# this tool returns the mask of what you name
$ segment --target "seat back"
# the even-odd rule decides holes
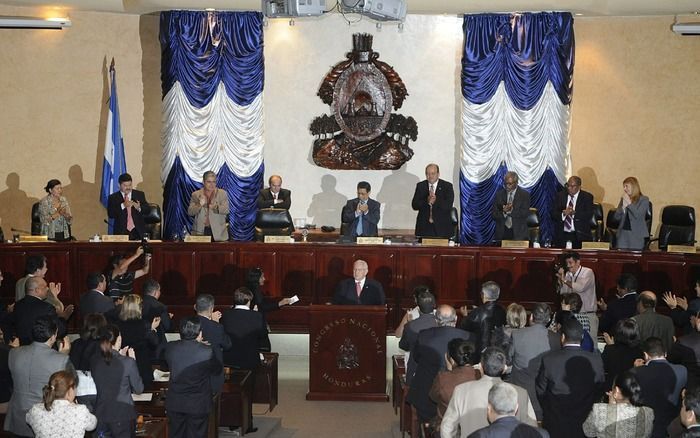
[[[590,221],[591,231],[593,241],[600,241],[603,237],[604,228],[603,217],[603,206],[599,203],[593,203],[593,213],[591,217],[591,223]]]
[[[292,218],[288,210],[284,209],[267,208],[258,210],[256,218],[255,234],[258,241],[263,241],[265,235],[291,235],[293,231],[293,223]]]
[[[31,214],[31,235],[41,235],[41,221],[39,211],[39,202],[37,202],[32,205]]]
[[[146,208],[143,213],[143,217],[145,225],[145,232],[149,234],[150,238],[157,240],[161,239],[161,227],[162,222],[161,209],[159,205],[154,203],[148,203]]]
[[[459,215],[458,211],[456,207],[452,207],[450,214],[451,223],[453,227],[453,233],[451,239],[455,241],[459,241]]]
[[[540,222],[537,208],[531,207],[529,209],[529,213],[526,222],[528,229],[528,239],[531,243],[535,242],[539,242],[540,234]]]
[[[616,246],[616,232],[620,225],[619,221],[615,217],[615,213],[616,209],[614,208],[608,211],[605,222],[605,230],[604,241],[609,241],[614,249]]]
[[[662,212],[661,225],[659,233],[659,249],[666,250],[669,245],[691,245],[695,243],[695,212],[693,207],[682,205],[671,205],[664,207]]]

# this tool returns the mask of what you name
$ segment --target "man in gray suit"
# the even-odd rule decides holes
[[[435,317],[435,305],[436,307],[435,296],[428,290],[424,290],[418,293],[417,302],[420,314],[418,318],[410,321],[406,325],[398,347],[403,350],[410,352],[414,345],[418,337],[418,333],[424,329],[435,327],[437,326],[437,321]]]
[[[49,381],[50,376],[55,372],[62,370],[74,371],[68,356],[70,348],[70,342],[66,339],[62,341],[58,352],[52,349],[57,337],[57,319],[55,315],[46,315],[36,319],[32,330],[33,342],[29,345],[12,349],[9,354],[9,367],[14,385],[13,393],[9,403],[4,425],[5,430],[20,436],[34,436],[33,432],[26,422],[25,417],[27,412],[33,405],[42,401],[42,389]]]

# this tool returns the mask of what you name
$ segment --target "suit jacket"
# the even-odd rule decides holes
[[[365,214],[355,217],[355,212],[360,201],[358,197],[348,201],[342,210],[341,218],[341,222],[349,224],[345,232],[345,236],[350,237],[357,237],[357,223],[362,220],[363,231],[361,235],[373,237],[378,235],[378,230],[377,225],[380,219],[380,203],[370,198],[367,202],[369,208],[367,214]]]
[[[521,422],[514,416],[508,416],[499,418],[488,426],[478,430],[469,435],[468,438],[501,438],[505,437],[516,438],[549,438],[549,433],[545,430]]]
[[[460,367],[456,367],[449,371],[440,371],[434,379],[429,395],[431,400],[437,404],[437,417],[441,420],[452,397],[455,387],[460,384],[479,379],[482,373],[468,364]]]
[[[433,224],[429,223],[431,207],[428,202],[429,190],[429,184],[427,180],[417,183],[412,201],[412,209],[418,211],[416,219],[415,236],[435,236],[449,238],[453,236],[454,228],[450,216],[454,201],[454,192],[452,184],[439,178],[435,192],[436,199],[432,207]]]
[[[338,305],[385,305],[385,294],[382,285],[375,280],[366,277],[365,282],[359,297],[357,295],[355,278],[343,279],[336,287],[332,303]]]
[[[225,190],[217,188],[213,199],[214,207],[212,208],[200,206],[200,198],[205,197],[203,188],[192,193],[187,213],[194,218],[192,233],[195,235],[204,235],[205,222],[207,211],[209,212],[209,220],[214,241],[229,241],[229,235],[226,223],[226,219],[229,213],[229,204],[228,195]]]
[[[673,363],[685,366],[688,372],[688,378],[689,386],[694,386],[700,382],[700,332],[696,332],[680,337],[674,345],[668,355],[668,360]]]
[[[291,206],[291,191],[287,189],[281,188],[278,194],[278,200],[283,201],[276,204],[274,204],[274,198],[271,192],[269,187],[260,191],[257,201],[257,209],[268,208],[277,208],[290,210]]]
[[[460,437],[465,438],[471,433],[488,426],[487,413],[488,393],[493,385],[503,382],[501,378],[484,375],[480,379],[458,385],[455,389],[441,424],[441,434],[442,438],[457,436],[457,425],[461,430]],[[534,426],[538,424],[526,390],[515,385],[511,385],[517,390],[519,408],[516,416],[519,421]]]
[[[241,369],[254,370],[258,367],[260,363],[259,350],[267,336],[267,331],[261,313],[251,310],[230,308],[225,310],[220,321],[231,341],[231,347],[228,351],[224,351],[223,357],[225,365]]]
[[[586,191],[580,190],[576,199],[575,212],[573,219],[573,224],[577,239],[581,242],[592,240],[591,223],[591,219],[593,215],[593,195]],[[562,211],[567,208],[569,200],[569,195],[567,190],[562,190],[556,195],[555,203],[550,211],[550,215],[555,226],[555,240],[559,246],[563,247],[565,242],[563,236],[565,225],[565,221],[562,217]]]
[[[136,361],[129,357],[120,355],[117,351],[113,351],[111,362],[107,364],[101,354],[94,358],[91,368],[91,373],[97,389],[97,398],[94,412],[100,423],[107,422],[127,421],[136,419],[136,412],[131,393],[140,394],[144,389],[144,384],[139,374]]]
[[[445,354],[447,350],[447,345],[452,339],[459,338],[467,340],[474,340],[471,334],[458,328],[446,326],[430,328],[421,331],[416,342],[411,351],[410,358],[406,373],[406,380],[409,387],[407,398],[408,402],[416,408],[419,418],[426,421],[435,417],[437,410],[436,404],[429,397],[429,391],[438,372],[446,369],[445,362]]]
[[[145,294],[143,297],[143,304],[142,311],[143,319],[150,325],[156,317],[160,317],[161,321],[156,331],[158,339],[158,344],[154,352],[154,357],[159,360],[162,359],[162,354],[166,344],[167,344],[165,333],[170,331],[172,328],[172,322],[167,307],[161,302],[153,296]]]
[[[72,370],[68,355],[57,352],[44,343],[34,342],[28,345],[12,349],[9,353],[9,366],[12,376],[14,387],[4,425],[4,429],[18,435],[25,436],[33,436],[33,432],[26,423],[25,417],[27,412],[33,405],[42,401],[42,390],[53,373],[62,370]]]
[[[128,213],[126,208],[122,209],[121,205],[124,201],[124,197],[120,191],[110,194],[108,201],[108,215],[110,219],[114,219],[114,229],[113,233],[116,235],[128,235],[127,224]],[[145,232],[145,224],[143,216],[147,211],[148,207],[144,192],[137,190],[132,190],[131,195],[132,202],[140,202],[142,211],[138,211],[135,207],[131,207],[132,213],[132,217],[135,228],[142,237]]]
[[[122,337],[122,346],[128,346],[134,349],[136,356],[136,362],[143,384],[148,388],[153,380],[152,362],[159,344],[159,338],[157,333],[151,330],[150,323],[141,319],[134,319],[123,321],[117,318],[114,322],[119,329]]]
[[[665,437],[667,427],[678,414],[680,407],[680,395],[687,382],[687,370],[681,365],[674,365],[663,359],[650,361],[644,366],[634,368],[633,371],[636,375],[642,391],[642,397],[644,404],[654,410],[654,419],[652,437]]]
[[[543,411],[543,427],[549,431],[552,436],[559,437],[584,437],[582,426],[594,403],[602,394],[605,378],[602,360],[599,353],[585,351],[576,346],[566,346],[561,349],[548,352],[542,358],[542,362],[536,381],[536,392]]]
[[[211,410],[213,393],[211,385],[211,378],[220,375],[223,371],[223,366],[210,347],[195,340],[181,340],[168,343],[165,352],[165,357],[170,370],[170,382],[165,404],[166,410],[182,413],[199,415],[208,414]]]
[[[618,321],[635,316],[637,311],[637,298],[638,296],[636,292],[631,292],[622,297],[615,300],[609,303],[607,308],[600,317],[599,328],[599,332],[606,332],[612,335]]]
[[[28,345],[32,343],[32,330],[35,320],[41,316],[50,315],[56,316],[57,314],[54,306],[41,299],[31,295],[27,295],[22,299],[16,303],[14,311],[11,313],[10,318],[15,330],[15,334],[19,339],[21,345]],[[59,335],[62,331],[59,327]]]
[[[79,304],[79,309],[83,319],[87,314],[96,313],[104,314],[115,308],[112,298],[105,296],[102,292],[95,290],[90,290],[81,296]]]
[[[403,333],[398,345],[402,350],[410,352],[417,339],[419,332],[428,328],[432,328],[437,326],[437,321],[433,313],[422,314],[416,319],[410,321],[405,325]]]
[[[643,359],[644,355],[642,349],[638,346],[632,346],[619,343],[606,345],[601,355],[606,376],[605,391],[612,389],[612,385],[615,378],[622,372],[632,369],[636,359]]]
[[[615,219],[619,221],[620,225],[616,234],[616,247],[620,249],[643,250],[645,245],[645,239],[649,237],[649,231],[646,224],[646,214],[649,208],[649,198],[643,195],[641,195],[637,202],[630,204],[627,208],[623,210],[622,205],[622,198],[620,201],[614,215]],[[630,230],[624,229],[626,220],[626,215],[629,219]]]
[[[513,200],[513,209],[510,215],[512,219],[513,240],[528,240],[528,230],[526,220],[529,214],[530,202],[530,194],[520,187],[517,187]],[[494,240],[498,241],[503,240],[503,236],[505,228],[505,218],[503,214],[503,207],[507,202],[508,195],[506,189],[500,189],[496,194],[494,203],[492,209],[492,217],[496,224],[496,228]]]
[[[215,357],[219,362],[223,363],[223,351],[231,348],[231,340],[224,330],[224,327],[219,323],[199,315],[198,317],[200,321],[203,338],[210,345]],[[221,372],[211,378],[212,390],[216,393],[221,392],[224,381],[223,367]]]
[[[460,328],[467,331],[475,334],[477,343],[475,351],[480,352],[489,345],[489,341],[491,333],[496,327],[500,327],[506,325],[506,311],[495,301],[490,301],[469,312],[467,316],[460,321]]]
[[[671,318],[667,316],[659,314],[652,310],[648,310],[633,317],[638,324],[640,339],[642,342],[651,337],[657,337],[661,339],[667,352],[671,351],[673,343],[673,337],[675,333],[675,329]]]
[[[549,351],[560,349],[560,339],[559,335],[549,330],[542,324],[533,324],[533,325],[512,331],[512,341],[509,353],[512,361],[512,369],[509,382],[522,387],[526,389],[531,400],[538,420],[542,420],[542,410],[537,397],[535,382],[541,363],[542,356]]]

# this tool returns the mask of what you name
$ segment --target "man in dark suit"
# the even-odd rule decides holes
[[[260,191],[257,201],[257,209],[268,208],[276,208],[289,210],[291,206],[291,190],[281,188],[282,182],[282,178],[278,175],[273,175],[268,179],[269,187]]]
[[[460,323],[460,328],[476,335],[476,341],[477,359],[481,351],[488,346],[492,331],[497,327],[503,327],[506,323],[506,311],[497,302],[500,295],[500,287],[495,281],[488,281],[482,284],[480,297],[481,296],[482,305],[468,312],[466,306],[463,306],[460,311],[464,317]]]
[[[172,324],[171,318],[172,314],[168,312],[167,308],[159,299],[161,295],[161,290],[160,285],[155,279],[149,279],[144,282],[143,289],[143,293],[142,316],[143,320],[151,324],[156,317],[160,317],[160,323],[156,331],[158,336],[159,342],[155,356],[158,360],[162,358],[162,352],[167,342],[165,335],[171,328]]]
[[[49,292],[48,286],[45,280],[40,277],[29,277],[25,284],[25,297],[16,303],[14,310],[9,317],[14,328],[14,335],[19,338],[21,345],[29,345],[32,341],[32,329],[37,318],[44,316],[57,317],[56,308],[44,300]],[[59,339],[65,335],[65,321],[59,324]]]
[[[457,319],[456,311],[451,305],[440,305],[436,316],[438,327],[430,328],[421,331],[411,351],[409,365],[406,372],[406,380],[409,387],[407,398],[408,402],[416,408],[420,421],[430,421],[437,413],[437,405],[429,398],[429,393],[436,375],[442,370],[446,369],[446,356],[448,343],[455,338],[467,340],[473,340],[470,333],[455,327]]]
[[[108,199],[108,214],[109,218],[114,220],[114,225],[113,234],[118,235],[129,235],[130,240],[140,240],[143,236],[145,232],[145,223],[143,217],[148,212],[148,204],[146,200],[144,192],[132,188],[133,182],[130,174],[124,173],[118,177],[120,191],[110,195]]]
[[[656,295],[651,291],[644,291],[639,294],[637,305],[638,314],[633,317],[638,325],[640,340],[644,341],[651,337],[656,337],[662,340],[665,352],[669,352],[673,344],[673,338],[675,334],[675,328],[672,319],[665,315],[660,314],[655,311],[657,303]]]
[[[547,431],[526,424],[519,421],[516,415],[520,408],[518,401],[518,394],[515,388],[511,385],[507,383],[497,383],[491,387],[488,393],[487,418],[490,424],[489,426],[479,429],[468,436],[468,438],[500,438],[504,437],[519,438],[547,438],[550,436]]]
[[[201,327],[203,340],[210,345],[217,359],[223,363],[223,351],[231,348],[231,340],[224,330],[224,328],[219,322],[222,316],[221,311],[214,311],[214,305],[215,301],[213,296],[209,294],[199,294],[196,299],[195,308]],[[221,373],[212,377],[212,388],[215,393],[221,392],[224,381],[223,368]]]
[[[591,219],[593,215],[593,195],[588,192],[581,190],[581,178],[577,176],[571,176],[568,180],[566,186],[566,191],[560,191],[555,199],[555,203],[550,212],[555,229],[554,242],[555,246],[562,248],[566,246],[567,241],[571,242],[573,248],[577,249],[581,248],[581,242],[592,240],[591,225]]]
[[[531,400],[537,419],[541,421],[542,417],[542,410],[537,398],[535,386],[535,380],[539,371],[542,356],[552,350],[557,350],[561,347],[559,336],[545,326],[551,321],[551,309],[547,303],[537,303],[533,306],[530,318],[530,325],[521,329],[513,330],[511,347],[509,352],[512,362],[512,369],[510,382],[526,389]]]
[[[451,212],[454,200],[454,192],[452,184],[439,178],[439,165],[431,163],[426,166],[425,170],[426,180],[419,182],[416,186],[412,202],[412,209],[418,211],[415,229],[415,236],[439,237],[452,238],[455,230],[451,220]]]
[[[687,382],[687,371],[684,366],[671,364],[666,359],[666,350],[661,339],[656,337],[650,337],[643,342],[644,360],[639,359],[635,364],[633,371],[637,377],[641,390],[642,399],[646,405],[654,410],[654,418],[652,438],[661,438],[666,436],[666,429],[671,422],[679,413],[681,392]]]
[[[199,317],[193,316],[181,320],[180,331],[181,340],[168,343],[165,353],[165,357],[170,370],[170,380],[165,404],[168,420],[168,437],[177,438],[203,437],[207,436],[208,418],[213,406],[213,392],[211,386],[211,378],[222,373],[223,367],[211,348],[203,342],[202,332]]]
[[[417,303],[420,313],[418,318],[410,321],[406,324],[401,338],[399,342],[399,346],[402,350],[410,352],[417,339],[419,332],[425,329],[438,326],[435,316],[435,308],[436,304],[434,295],[429,290],[423,290],[418,294]]]
[[[568,318],[561,327],[561,338],[562,348],[544,354],[536,381],[536,392],[543,411],[543,426],[553,437],[585,437],[582,426],[596,400],[601,396],[605,379],[602,360],[599,352],[589,352],[582,349],[583,327],[575,318]]]
[[[367,181],[362,181],[357,184],[357,197],[348,201],[342,210],[341,217],[341,222],[349,224],[345,231],[345,236],[353,238],[360,236],[367,236],[374,237],[378,235],[378,230],[377,225],[380,219],[380,203],[370,198],[371,186]]]
[[[504,178],[504,184],[505,188],[499,190],[496,194],[494,203],[492,209],[492,217],[496,225],[494,241],[511,240],[528,240],[528,230],[526,221],[529,214],[530,202],[530,196],[528,192],[523,189],[518,187],[518,176],[515,172],[509,171]]]
[[[258,312],[251,310],[250,306],[253,296],[252,292],[246,287],[240,287],[234,291],[233,299],[235,307],[226,309],[221,319],[221,323],[226,333],[231,339],[231,348],[224,352],[224,364],[239,369],[251,371],[251,379],[255,383],[255,373],[260,364],[260,349],[264,344],[267,334],[267,330],[262,315]],[[252,409],[250,415],[250,429],[246,432],[253,432],[258,429],[252,426]]]
[[[633,317],[637,311],[637,294],[638,282],[634,275],[627,273],[623,273],[618,277],[617,284],[617,299],[608,304],[602,298],[598,300],[597,305],[598,309],[603,311],[599,324],[599,332],[607,332],[611,335],[618,321]]]
[[[87,275],[87,283],[88,291],[80,297],[80,312],[83,318],[87,315],[93,313],[105,314],[115,308],[114,303],[110,297],[105,296],[105,293],[107,285],[105,275],[99,272],[94,272]]]
[[[356,260],[353,265],[353,278],[342,280],[336,287],[332,303],[338,305],[385,305],[385,294],[382,285],[374,279],[367,278],[368,270],[368,264],[363,260]]]
[[[700,386],[689,385],[683,393],[683,397],[679,419],[681,424],[687,429],[682,433],[681,438],[695,438],[700,437]],[[676,435],[670,434],[672,437]]]

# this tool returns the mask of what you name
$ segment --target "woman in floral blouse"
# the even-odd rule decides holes
[[[49,194],[39,202],[39,211],[41,226],[41,235],[46,235],[49,239],[59,241],[71,239],[70,226],[72,217],[68,201],[62,195],[62,186],[60,181],[56,179],[52,179],[46,184],[45,191]]]

